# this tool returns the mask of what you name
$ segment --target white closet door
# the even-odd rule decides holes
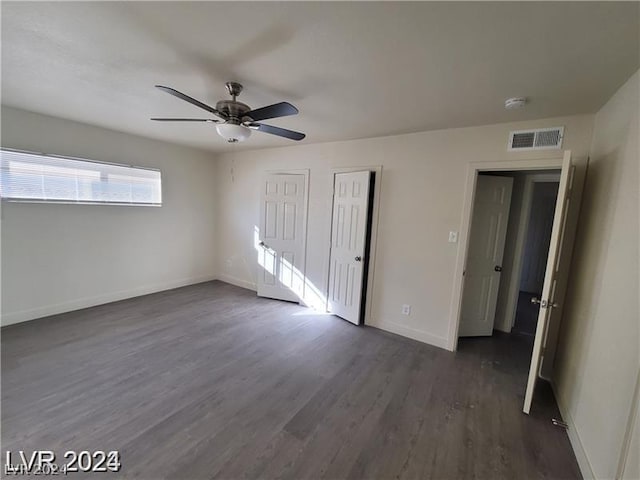
[[[365,253],[369,204],[369,195],[371,172],[366,171],[335,174],[331,242],[328,307],[329,311],[355,324],[360,324],[365,259]]]
[[[297,174],[270,174],[265,177],[262,188],[259,235],[260,239],[258,257],[259,268],[258,279],[258,296],[297,302],[301,300],[304,292],[304,231],[306,195],[305,187],[306,181],[305,175]]]

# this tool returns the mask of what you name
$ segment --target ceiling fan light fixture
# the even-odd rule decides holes
[[[251,130],[247,127],[240,125],[229,123],[222,124],[217,124],[216,127],[217,133],[229,143],[238,143],[247,140],[251,135]]]

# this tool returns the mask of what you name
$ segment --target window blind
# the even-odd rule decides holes
[[[82,203],[161,206],[162,202],[161,173],[159,170],[103,163],[88,160],[41,154],[5,149],[0,149],[1,160],[0,165],[0,197],[12,201],[70,203]]]

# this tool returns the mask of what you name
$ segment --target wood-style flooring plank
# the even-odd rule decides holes
[[[299,305],[259,298],[256,293],[216,281],[195,285],[2,328],[2,451],[49,449],[61,455],[66,450],[119,450],[123,469],[117,474],[100,474],[103,478],[178,479],[458,479],[581,478],[566,433],[550,423],[550,417],[559,417],[552,393],[543,383],[537,391],[531,416],[521,413],[531,342],[526,337],[496,334],[493,338],[463,339],[456,354],[372,328],[357,327],[333,316],[317,314]],[[70,478],[95,478],[99,475],[76,475]]]

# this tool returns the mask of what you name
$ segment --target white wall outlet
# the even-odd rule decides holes
[[[411,306],[407,304],[403,304],[402,307],[402,314],[405,315],[410,315],[411,311]]]
[[[454,231],[451,231],[450,230],[448,239],[449,243],[457,243],[458,236],[458,232]]]

